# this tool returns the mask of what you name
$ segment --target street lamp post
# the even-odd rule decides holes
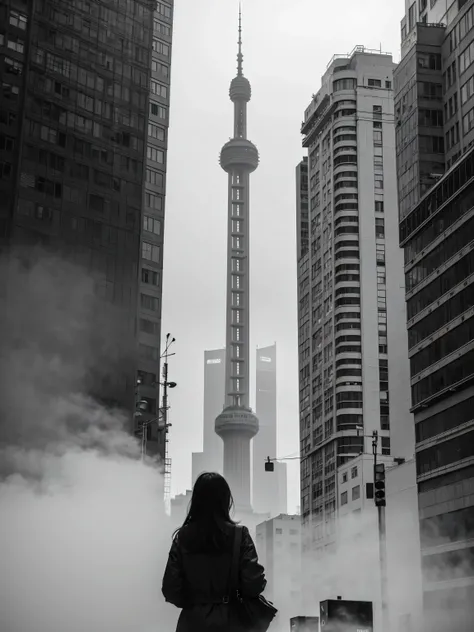
[[[162,388],[162,404],[158,411],[158,416],[148,420],[139,423],[139,428],[136,434],[140,436],[141,450],[141,460],[145,460],[147,452],[148,427],[157,422],[158,432],[164,432],[165,448],[165,453],[164,457],[165,463],[165,475],[167,468],[167,440],[166,436],[171,425],[168,422],[168,388],[175,388],[178,384],[168,380],[168,358],[176,354],[168,352],[171,346],[175,341],[175,337],[170,340],[170,334],[167,334],[165,350],[159,358],[165,360],[163,364],[162,375],[163,380],[159,383]],[[135,417],[141,417],[142,411],[146,405],[146,401],[140,399],[140,391],[141,379],[137,378],[137,386],[135,394]]]

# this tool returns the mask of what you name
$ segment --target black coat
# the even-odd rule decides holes
[[[231,562],[233,526],[229,526],[229,545],[220,552],[202,552],[188,546],[190,525],[187,534],[181,532],[173,541],[163,579],[162,591],[166,601],[182,609],[176,632],[238,632],[238,628],[233,626],[229,614],[229,605],[224,602],[228,589]],[[247,528],[243,526],[239,565],[239,591],[243,596],[256,597],[262,593],[266,584],[264,569],[259,563],[255,546]]]

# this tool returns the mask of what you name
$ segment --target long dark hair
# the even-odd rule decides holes
[[[230,537],[232,533],[231,527],[236,524],[232,519],[230,514],[234,504],[230,488],[224,477],[217,473],[211,472],[205,472],[200,475],[195,482],[188,512],[183,524],[174,534],[187,550],[208,552],[221,550],[229,545]]]

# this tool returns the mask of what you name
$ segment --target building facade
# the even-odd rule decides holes
[[[33,253],[36,245],[80,266],[95,281],[97,296],[117,309],[123,317],[123,345],[133,347],[133,358],[113,368],[107,382],[95,380],[90,392],[105,401],[133,411],[137,367],[145,389],[142,394],[149,416],[157,415],[161,304],[162,253],[171,43],[172,2],[124,1],[104,4],[96,0],[73,0],[66,6],[54,0],[1,0],[0,5],[0,72],[2,79],[0,106],[0,245],[3,252],[21,250]],[[154,429],[149,439],[164,446],[163,434]],[[160,102],[162,118],[153,122],[154,101]],[[160,96],[151,98],[148,90],[160,83]],[[154,170],[154,184],[149,181],[148,171]],[[138,367],[136,361],[137,327],[139,350]],[[160,160],[156,167],[150,164],[154,157]]]
[[[474,291],[472,287],[474,267],[474,150],[470,149],[422,199],[400,224],[401,243],[405,250],[408,324],[412,403],[415,419],[417,473],[424,586],[425,617],[435,625],[447,624],[443,614],[452,607],[457,611],[457,630],[467,631],[473,616],[474,576],[474,562],[472,545],[474,508],[474,470],[472,464],[474,453],[474,418],[472,408],[474,401]]]
[[[266,472],[264,466],[267,457],[276,458],[277,454],[277,360],[276,343],[274,345],[256,350],[256,405],[255,409],[259,420],[259,432],[253,440],[253,485],[252,504],[254,511],[260,514],[268,514],[272,517],[287,512],[287,496],[286,463],[276,463],[275,473]]]
[[[309,206],[308,167],[308,157],[304,156],[302,161],[296,166],[296,179],[297,185],[296,190],[297,196],[296,201],[297,215],[296,213],[297,221],[296,231],[297,241],[297,262],[307,253],[309,246]]]
[[[286,628],[288,618],[301,615],[301,590],[302,586],[301,559],[301,521],[300,516],[282,514],[258,524],[256,528],[256,546],[260,562],[264,565],[267,582],[265,596],[274,603],[279,610],[279,620],[283,622]]]
[[[410,129],[410,142],[415,153],[437,146],[437,162],[444,167],[433,181],[423,181],[428,169],[413,171],[412,178],[416,195],[400,208],[400,242],[404,252],[406,301],[411,383],[411,403],[414,414],[416,443],[416,467],[422,559],[424,620],[429,629],[436,632],[450,626],[462,632],[472,628],[474,587],[474,562],[472,542],[474,535],[474,417],[472,411],[474,400],[474,317],[473,263],[474,225],[474,63],[474,2],[439,2],[430,7],[426,24],[416,5],[407,7],[407,15],[402,22],[402,61],[396,74],[397,148],[399,175],[404,173],[403,154]],[[413,126],[402,103],[409,86],[412,96]]]
[[[138,375],[140,379],[140,398],[147,405],[140,419],[145,421],[159,417],[160,380],[159,376],[162,324],[163,248],[166,190],[166,176],[169,120],[173,16],[174,0],[160,0],[152,4],[154,8],[151,53],[151,71],[149,87],[148,111],[144,116],[146,127],[146,152],[143,176],[144,183],[140,243],[139,284],[139,298],[137,308],[138,364]],[[157,423],[148,424],[147,448],[149,452],[166,456],[167,429],[160,418]],[[167,475],[169,476],[170,463],[166,463]]]
[[[215,419],[224,407],[225,391],[225,349],[204,351],[204,395],[203,418],[203,451],[192,454],[192,479],[193,485],[198,476],[205,471],[223,472],[223,440],[215,433]]]
[[[318,528],[321,538],[304,543],[304,547],[322,548],[326,537],[334,533],[339,493],[338,468],[365,451],[370,452],[370,436],[375,429],[379,432],[381,455],[413,453],[413,442],[401,440],[399,445],[391,445],[390,427],[404,427],[414,435],[409,412],[409,387],[403,280],[403,260],[397,241],[397,186],[395,174],[395,144],[393,82],[394,65],[390,55],[357,47],[350,55],[333,57],[322,79],[322,86],[307,109],[302,126],[303,146],[308,148],[309,240],[307,251],[302,248],[298,251],[299,317],[299,355],[301,470],[301,511],[304,523]],[[305,182],[301,177],[297,184],[299,197]],[[303,229],[304,217],[297,222]],[[298,243],[304,243],[304,233]]]

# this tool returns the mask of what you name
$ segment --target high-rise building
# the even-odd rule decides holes
[[[409,412],[409,386],[403,279],[403,260],[397,241],[397,187],[395,173],[395,138],[393,102],[393,63],[391,55],[356,47],[349,55],[335,55],[322,78],[322,86],[305,112],[302,128],[304,147],[308,148],[309,237],[303,216],[298,222],[302,232],[298,254],[301,477],[301,511],[304,524],[324,527],[303,546],[320,550],[334,537],[338,489],[337,468],[365,451],[371,452],[371,436],[374,429],[380,434],[379,449],[382,455],[410,456],[413,451],[413,425]],[[299,197],[303,199],[306,183],[301,176],[297,183]],[[396,434],[396,444],[391,443],[391,427],[407,430]]]
[[[96,280],[97,296],[118,308],[124,319],[124,344],[135,347],[138,328],[139,359],[113,368],[108,385],[95,383],[94,395],[133,411],[137,367],[142,378],[142,405],[148,418],[157,416],[161,322],[162,252],[173,2],[140,0],[105,3],[94,0],[72,0],[66,4],[55,0],[0,0],[0,72],[2,79],[0,101],[0,244],[3,250],[26,249],[29,253],[38,245],[78,264]],[[157,450],[164,447],[163,435],[154,428],[148,438]]]
[[[474,2],[411,3],[402,22],[402,59],[395,75],[396,94],[397,164],[400,193],[400,241],[405,257],[405,282],[411,381],[411,402],[414,415],[416,443],[416,467],[423,575],[424,620],[427,628],[436,632],[451,627],[462,632],[472,628],[474,595],[474,499],[474,420],[472,411],[474,402],[474,293],[473,286],[474,254],[474,148]],[[410,152],[419,155],[415,161]]]
[[[256,525],[256,546],[259,558],[265,569],[267,584],[265,593],[268,599],[274,602],[280,611],[279,618],[283,620],[296,616],[300,613],[302,582],[301,537],[301,519],[299,515],[290,515],[282,514]]]
[[[250,323],[249,304],[249,274],[250,268],[249,253],[249,230],[250,174],[258,167],[259,155],[256,146],[247,139],[247,104],[252,96],[250,82],[244,77],[241,32],[241,20],[239,15],[238,67],[237,75],[231,82],[230,97],[234,104],[234,136],[221,148],[220,165],[228,174],[228,219],[226,353],[225,409],[216,419],[215,431],[224,441],[224,473],[233,491],[237,509],[245,513],[251,512],[250,441],[258,433],[258,419],[249,406],[249,327]]]
[[[203,451],[192,454],[192,479],[193,485],[199,474],[205,471],[223,472],[223,440],[215,433],[215,419],[224,407],[225,391],[225,349],[217,349],[204,352],[204,395],[203,418]]]
[[[287,496],[286,463],[275,462],[276,469],[274,473],[266,472],[264,465],[267,457],[273,458],[277,457],[277,363],[276,344],[263,348],[257,348],[256,355],[256,411],[259,421],[259,432],[253,440],[253,486],[252,505],[255,512],[262,514],[268,514],[272,517],[287,512]]]

